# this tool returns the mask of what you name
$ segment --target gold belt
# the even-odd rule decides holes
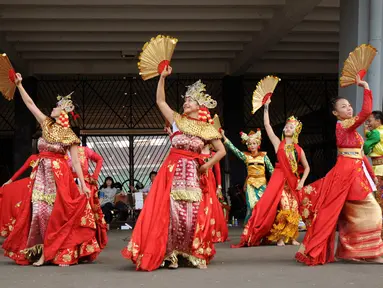
[[[357,148],[339,148],[338,150],[338,154],[348,158],[361,159],[363,158],[362,151],[361,149]]]
[[[371,158],[372,160],[372,165],[374,166],[383,165],[383,157],[377,157],[375,158]]]

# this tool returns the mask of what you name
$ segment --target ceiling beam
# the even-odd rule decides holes
[[[339,58],[339,52],[305,52],[305,53],[293,51],[271,51],[266,53],[265,53],[262,59],[270,59],[277,60],[275,59],[288,60],[338,60]]]
[[[260,31],[263,25],[261,20],[227,20],[223,21],[209,20],[171,20],[167,21],[157,20],[148,20],[144,21],[134,20],[75,20],[71,21],[63,20],[27,20],[23,21],[9,20],[0,20],[0,31],[19,32],[25,31],[26,32],[50,32],[48,31],[57,32],[151,32],[154,36],[158,33],[166,33],[187,31],[202,32],[222,32],[226,31],[231,32],[236,31],[240,32],[251,31]]]
[[[21,58],[19,54],[11,44],[6,41],[6,38],[4,33],[0,33],[0,53],[6,53],[11,62],[15,69],[21,73],[26,76],[30,75],[28,67],[28,63],[23,59]]]
[[[129,54],[129,51],[122,51],[122,53],[119,51],[85,51],[73,52],[75,51],[67,52],[55,52],[48,51],[44,52],[23,52],[22,55],[23,59],[30,60],[65,60],[63,59],[71,60],[103,60],[108,59],[125,61],[121,54]],[[225,51],[178,51],[174,54],[172,59],[231,59],[235,58],[235,52]]]
[[[208,0],[210,1],[202,0],[164,0],[160,1],[156,0],[108,0],[106,3],[105,0],[35,0],[32,4],[30,0],[2,0],[0,4],[11,6],[15,5],[42,6],[40,5],[49,6],[261,6],[279,6],[285,4],[285,0]]]
[[[318,7],[338,7],[339,9],[340,5],[340,0],[322,0],[321,3],[319,3]]]
[[[296,32],[292,32],[281,40],[282,44],[284,42],[298,42],[302,43],[306,42],[317,43],[339,43],[339,34],[337,33],[315,33],[309,32],[311,33],[304,32],[300,33]]]
[[[136,61],[103,60],[40,60],[38,61],[31,61],[31,66],[33,73],[39,75],[46,74],[57,75],[64,74],[87,75],[116,75],[120,74],[125,75],[132,74],[137,75],[138,73]],[[336,74],[338,71],[338,60],[279,60],[259,60],[255,66],[249,69],[248,73],[267,74],[271,73],[282,74],[307,74],[308,71],[313,74],[318,73],[325,73]],[[173,71],[176,75],[178,73],[185,74],[199,74],[202,72],[208,74],[212,73],[219,74],[224,74],[228,68],[225,61],[201,59],[203,60],[177,60],[173,61]]]
[[[334,32],[339,33],[340,26],[340,22],[327,21],[329,22],[319,21],[304,21],[302,22],[292,29],[293,32]]]
[[[286,42],[282,43],[279,43],[276,45],[271,49],[269,51],[299,51],[303,52],[307,51],[330,52],[338,52],[339,50],[339,44],[337,43],[301,43]]]
[[[308,73],[315,74],[338,74],[338,64],[337,60],[320,61],[316,60],[281,60],[261,60],[255,65],[248,70],[248,73],[255,73],[264,75],[273,73],[277,74],[303,74],[307,75]]]
[[[123,32],[75,32],[77,33],[69,32],[15,32],[7,34],[7,41],[10,42],[118,42],[122,43],[127,42],[144,43],[156,34],[145,32],[131,32],[127,33]],[[245,43],[250,42],[252,38],[252,34],[248,32],[174,32],[171,36],[178,38],[182,42],[240,42]]]
[[[254,38],[252,42],[245,47],[244,51],[239,54],[237,58],[233,60],[230,66],[230,73],[234,75],[239,75],[243,74],[251,67],[255,60],[260,58],[262,55],[276,44],[298,24],[303,20],[305,16],[313,10],[322,0],[307,0],[303,1],[297,0],[287,0],[283,9],[276,13],[275,13],[273,17],[260,33],[258,37]]]
[[[270,19],[273,14],[273,9],[265,7],[196,7],[163,7],[159,6],[141,7],[99,7],[101,6],[85,7],[30,7],[24,9],[14,6],[1,8],[0,14],[0,18],[6,20],[57,20],[61,19],[68,20],[234,20],[238,19],[255,20]]]
[[[31,61],[31,67],[34,74],[97,74],[101,75],[112,74],[138,74],[137,61],[133,60],[128,61],[114,60],[41,60],[37,61]],[[202,59],[203,60],[176,60],[172,61],[173,73],[182,73],[191,74],[204,72],[205,73],[224,73],[226,70],[226,61]]]
[[[33,51],[129,51],[129,53],[136,53],[142,50],[143,43],[110,43],[87,42],[83,43],[15,43],[14,45],[16,50],[20,52]],[[213,43],[215,42],[205,43],[198,42],[194,43],[181,43],[183,42],[177,44],[176,50],[175,54],[178,51],[242,51],[243,47],[243,43],[228,42],[230,43]]]
[[[338,8],[332,8],[316,7],[315,9],[304,18],[304,20],[319,21],[340,21],[340,9]]]

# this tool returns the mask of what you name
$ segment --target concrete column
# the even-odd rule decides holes
[[[340,34],[339,57],[339,75],[343,67],[343,63],[347,58],[349,53],[355,49],[358,45],[369,42],[369,24],[370,4],[370,0],[340,0]],[[347,98],[353,106],[356,114],[360,111],[363,98],[363,89],[355,85],[345,88],[339,88],[339,96]]]
[[[32,153],[32,143],[33,141],[32,136],[36,129],[36,120],[32,114],[25,105],[18,91],[17,91],[14,98],[15,104],[15,128],[13,146],[13,152],[14,150],[13,159],[13,167],[16,172],[24,163],[27,159]],[[37,81],[34,77],[29,77],[23,80],[23,85],[26,90],[32,99],[36,100],[37,90]]]
[[[382,59],[381,55],[382,51],[382,42],[383,20],[382,14],[383,14],[383,0],[370,0],[370,6],[369,29],[369,43],[376,48],[377,48],[378,52],[368,72],[368,81],[374,97],[373,102],[373,110],[383,110],[382,93],[382,84],[381,86],[382,76],[381,72],[382,70]]]

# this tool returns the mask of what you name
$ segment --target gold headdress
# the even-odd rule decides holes
[[[298,139],[300,134],[302,130],[303,125],[295,116],[291,116],[287,119],[286,124],[291,123],[295,126],[295,130],[292,139],[293,137],[293,142],[297,144],[298,143]],[[284,138],[284,135],[281,137]]]
[[[261,134],[261,130],[259,129],[257,129],[257,132],[252,131],[251,130],[249,134],[247,134],[243,132],[240,133],[242,141],[244,144],[249,145],[250,142],[255,141],[260,147],[262,138]]]
[[[211,109],[215,108],[217,106],[217,102],[211,98],[211,96],[205,93],[206,89],[204,88],[207,86],[200,81],[202,80],[198,80],[198,81],[191,85],[186,87],[188,88],[185,94],[184,98],[189,97],[195,101],[201,106],[205,106],[206,108]]]
[[[57,103],[57,107],[59,107],[67,113],[74,111],[75,107],[71,99],[71,95],[75,92],[71,92],[70,94],[66,96],[62,96],[58,95],[57,98],[58,102]]]

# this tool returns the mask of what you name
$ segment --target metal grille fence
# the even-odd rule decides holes
[[[338,81],[335,74],[334,77],[317,77],[303,78],[281,77],[282,81],[278,85],[272,97],[272,102],[270,106],[270,121],[274,128],[275,132],[281,135],[284,124],[287,118],[293,115],[299,118],[303,124],[303,128],[300,138],[300,145],[303,146],[311,165],[311,175],[312,179],[323,177],[332,166],[333,162],[328,159],[335,159],[334,149],[335,137],[333,121],[333,117],[330,115],[329,100],[337,96],[338,92]],[[244,84],[245,95],[250,95],[245,98],[244,105],[246,130],[254,130],[258,128],[263,128],[263,110],[257,111],[253,116],[251,113],[252,107],[251,96],[259,79],[245,79]],[[266,133],[262,131],[264,138],[267,138]]]
[[[165,122],[155,103],[157,80],[144,81],[136,77],[108,76],[40,76],[38,82],[37,105],[48,115],[56,103],[56,95],[66,95],[75,90],[72,98],[78,106],[77,111],[81,118],[71,125],[86,131],[83,142],[104,157],[105,161],[100,180],[110,175],[118,182],[134,179],[147,185],[150,171],[158,169],[170,146],[167,136],[160,134]],[[328,149],[334,142],[328,130],[334,129],[328,123],[328,100],[338,94],[338,85],[336,75],[332,77],[301,77],[281,76],[282,80],[275,91],[270,111],[271,120],[277,132],[281,133],[286,118],[291,115],[298,116],[305,123],[299,143],[304,147],[312,164],[312,171],[318,177],[324,175],[329,166],[324,164],[329,156]],[[207,91],[219,103],[212,115],[218,114],[223,125],[223,106],[222,75],[182,76],[175,75],[167,80],[166,91],[167,103],[177,111],[182,111],[182,97],[186,90],[185,86],[190,85],[201,78],[206,85]],[[242,80],[245,94],[244,107],[245,132],[263,126],[263,114],[260,110],[256,115],[251,115],[251,95],[260,78],[248,77]],[[15,126],[14,113],[14,102],[0,98],[0,132],[7,133],[13,131]]]
[[[155,97],[157,84],[157,79],[146,81],[133,77],[99,78],[88,78],[68,79],[46,78],[42,77],[39,81],[38,86],[38,93],[37,104],[45,113],[49,114],[51,110],[55,105],[57,94],[66,95],[74,91],[72,98],[78,106],[77,111],[80,117],[73,125],[80,127],[82,129],[112,129],[116,130],[137,129],[143,130],[148,129],[162,129],[164,125],[164,120],[156,105]],[[180,96],[186,91],[185,86],[190,85],[199,79],[194,77],[175,77],[167,79],[166,92],[166,96],[168,104],[177,111],[181,111],[183,101]],[[222,103],[222,87],[221,78],[212,76],[202,78],[207,87],[207,92],[213,96],[220,103]],[[222,106],[218,106],[212,113],[217,113],[222,117]]]

